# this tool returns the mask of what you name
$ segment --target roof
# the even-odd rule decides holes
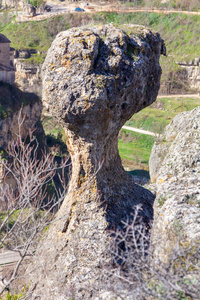
[[[2,34],[0,34],[0,43],[11,43],[11,42],[7,37]]]
[[[82,12],[85,10],[79,7],[77,7],[76,6],[75,11]]]

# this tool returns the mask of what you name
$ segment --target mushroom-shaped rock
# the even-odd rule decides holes
[[[87,183],[95,173],[97,180],[96,184],[108,206],[112,203],[112,207],[126,197],[132,197],[132,185],[125,171],[123,170],[118,152],[117,141],[119,131],[126,121],[135,113],[155,101],[159,88],[159,82],[161,74],[161,69],[159,65],[159,58],[164,44],[160,36],[146,29],[137,28],[135,35],[129,36],[120,29],[110,25],[88,28],[75,28],[58,34],[48,52],[43,68],[43,102],[50,112],[64,128],[68,138],[68,148],[71,155],[73,170],[71,184],[75,188],[79,188],[82,182]],[[97,164],[102,164],[100,169],[96,172]],[[131,196],[123,190],[131,190]],[[126,212],[122,209],[121,213],[126,217]],[[148,209],[148,214],[152,209]]]
[[[40,287],[45,286],[44,300],[48,291],[50,299],[61,299],[64,294],[64,287],[71,286],[77,291],[81,291],[77,297],[88,299],[91,297],[91,291],[87,284],[99,279],[99,266],[107,246],[107,228],[122,230],[122,222],[131,219],[136,205],[141,205],[141,217],[147,225],[152,220],[154,196],[147,190],[135,184],[132,178],[123,169],[118,151],[118,134],[120,129],[131,116],[156,100],[161,73],[159,58],[164,48],[164,43],[158,34],[137,26],[131,28],[133,34],[128,36],[124,31],[111,25],[86,28],[74,28],[58,34],[47,54],[43,67],[43,102],[49,111],[63,127],[68,137],[68,147],[72,162],[72,174],[67,195],[57,215],[58,221],[51,226],[47,233],[45,242],[38,252],[44,264],[45,274],[48,274],[48,281],[45,281],[45,276],[40,280],[34,292],[37,296],[37,290],[41,292]],[[58,271],[60,279],[55,288],[55,275]],[[51,260],[51,266],[46,262]]]

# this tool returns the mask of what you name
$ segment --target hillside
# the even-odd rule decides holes
[[[159,32],[165,41],[168,56],[161,58],[161,65],[163,72],[161,80],[161,92],[166,93],[170,88],[170,93],[177,90],[182,91],[188,90],[188,83],[183,68],[179,67],[177,63],[184,61],[189,62],[199,57],[199,50],[200,42],[198,38],[200,34],[199,24],[200,20],[200,15],[189,15],[182,13],[172,13],[168,14],[143,12],[129,13],[121,13],[113,12],[109,13],[103,12],[101,13],[94,13],[74,14],[70,13],[38,22],[32,21],[24,23],[12,23],[8,15],[0,18],[0,32],[6,35],[12,42],[11,46],[17,49],[35,49],[38,53],[26,61],[33,62],[37,64],[42,63],[46,55],[46,53],[57,33],[72,27],[81,26],[87,24],[106,24],[112,22],[118,26],[125,24],[140,24],[151,28]],[[126,25],[122,27],[126,32]]]

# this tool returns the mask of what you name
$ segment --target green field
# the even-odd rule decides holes
[[[150,106],[144,109],[133,116],[126,124],[128,126],[136,127],[154,132],[160,134],[162,133],[164,129],[171,121],[176,115],[184,111],[192,110],[194,108],[200,105],[200,98],[167,98],[157,99],[157,101]],[[155,137],[137,133],[130,131],[122,129],[119,135],[119,141],[118,146],[120,155],[123,161],[124,165],[127,169],[132,169],[132,167],[139,167],[148,170],[148,166],[151,150],[155,140]],[[134,160],[135,164],[132,163]]]
[[[124,158],[124,164],[127,169],[131,168],[130,167],[128,160],[134,161],[135,162],[135,166],[137,166],[141,168],[148,169],[148,165],[150,153],[153,145],[155,141],[155,137],[137,133],[130,131],[122,129],[119,135],[118,146],[120,155],[123,160]]]
[[[144,109],[133,116],[125,125],[140,128],[154,132],[159,134],[163,132],[163,130],[171,121],[176,115],[184,111],[188,111],[200,105],[200,98],[182,98],[175,97],[171,98],[165,98],[157,99],[157,101],[150,106]]]

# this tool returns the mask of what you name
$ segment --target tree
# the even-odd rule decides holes
[[[15,278],[24,259],[30,256],[34,255],[34,251],[42,233],[53,220],[56,212],[62,201],[67,188],[65,176],[64,172],[68,164],[66,159],[58,166],[55,160],[55,156],[45,150],[40,149],[39,143],[34,135],[31,131],[25,140],[22,139],[21,131],[24,120],[19,113],[19,133],[16,137],[15,141],[10,142],[7,151],[1,152],[0,173],[1,171],[0,194],[0,207],[1,211],[0,216],[0,246],[19,253],[20,257],[10,278],[3,281],[3,285],[0,291],[1,295],[4,290],[8,288]],[[60,180],[62,187],[58,189],[54,182],[56,172]]]

